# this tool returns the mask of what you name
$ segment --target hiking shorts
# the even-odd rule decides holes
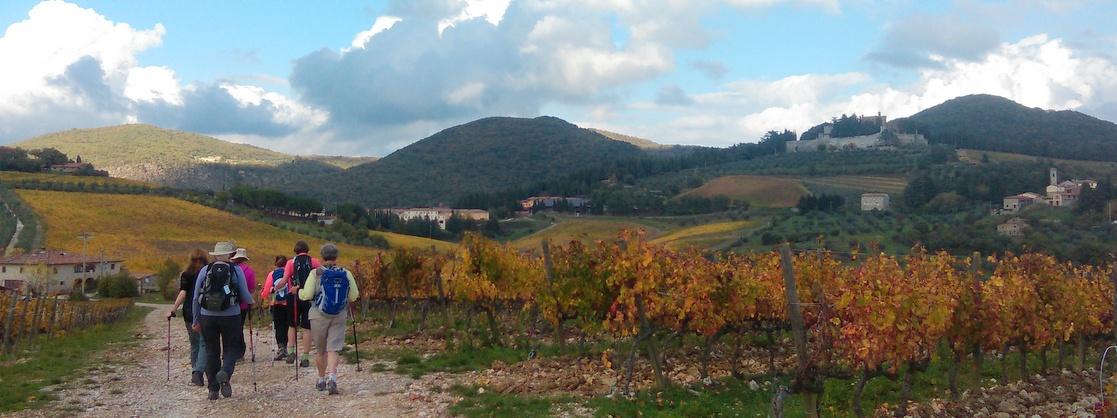
[[[312,342],[317,349],[321,351],[324,346],[326,352],[339,352],[344,348],[346,327],[347,312],[343,311],[335,316],[327,316],[322,314],[316,310],[311,315],[311,334]]]
[[[310,305],[314,302],[298,300],[297,307],[298,312],[295,312],[295,302],[292,300],[288,300],[286,304],[289,319],[288,323],[290,327],[295,327],[297,323],[302,329],[311,329],[311,324],[309,318]]]

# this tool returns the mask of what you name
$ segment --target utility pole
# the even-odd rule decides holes
[[[83,232],[76,237],[83,242],[82,262],[80,282],[80,291],[83,296],[86,291],[87,262],[87,254],[88,242],[92,239],[93,235],[87,232]]]

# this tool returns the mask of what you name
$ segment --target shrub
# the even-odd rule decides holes
[[[138,296],[138,290],[136,282],[130,276],[124,273],[105,277],[100,280],[97,287],[97,292],[99,296],[109,298],[121,298],[134,297]]]

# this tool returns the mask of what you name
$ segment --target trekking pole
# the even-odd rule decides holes
[[[299,372],[299,358],[298,354],[299,340],[299,335],[300,321],[298,307],[298,296],[297,294],[292,298],[294,302],[293,308],[294,324],[295,333],[294,350],[295,361],[293,362],[295,370],[295,381],[298,382]]]
[[[252,373],[253,386],[254,392],[258,392],[257,386],[256,369],[255,363],[254,340],[254,334],[253,330],[254,326],[252,313],[254,306],[250,306],[248,313],[248,320],[250,339],[249,344],[251,356],[250,361],[251,361]]]
[[[352,320],[352,327],[354,346],[357,367],[357,371],[360,372],[361,370],[359,354],[359,342],[357,334],[356,325],[356,321],[355,310],[350,305],[349,309]]]
[[[166,381],[169,382],[170,380],[170,357],[171,353],[170,338],[170,327],[171,319],[169,316],[167,319],[167,344],[166,348],[167,353],[166,358]]]

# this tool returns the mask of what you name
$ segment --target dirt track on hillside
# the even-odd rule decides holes
[[[197,416],[309,416],[314,415],[376,417],[413,417],[444,416],[453,396],[429,388],[447,386],[438,375],[418,380],[388,372],[355,371],[357,366],[343,363],[338,370],[341,395],[329,396],[314,389],[316,374],[314,367],[301,369],[299,382],[294,382],[294,366],[272,361],[274,345],[270,327],[260,328],[261,334],[256,336],[256,392],[252,383],[252,363],[247,359],[238,366],[232,379],[233,398],[208,401],[205,387],[190,386],[189,347],[182,318],[171,319],[171,379],[167,382],[167,321],[164,316],[170,305],[143,305],[155,308],[134,333],[138,341],[115,350],[111,348],[100,358],[92,359],[95,370],[73,376],[57,394],[59,399],[41,410],[17,412],[11,416],[101,416],[105,417],[144,416],[192,417]]]

